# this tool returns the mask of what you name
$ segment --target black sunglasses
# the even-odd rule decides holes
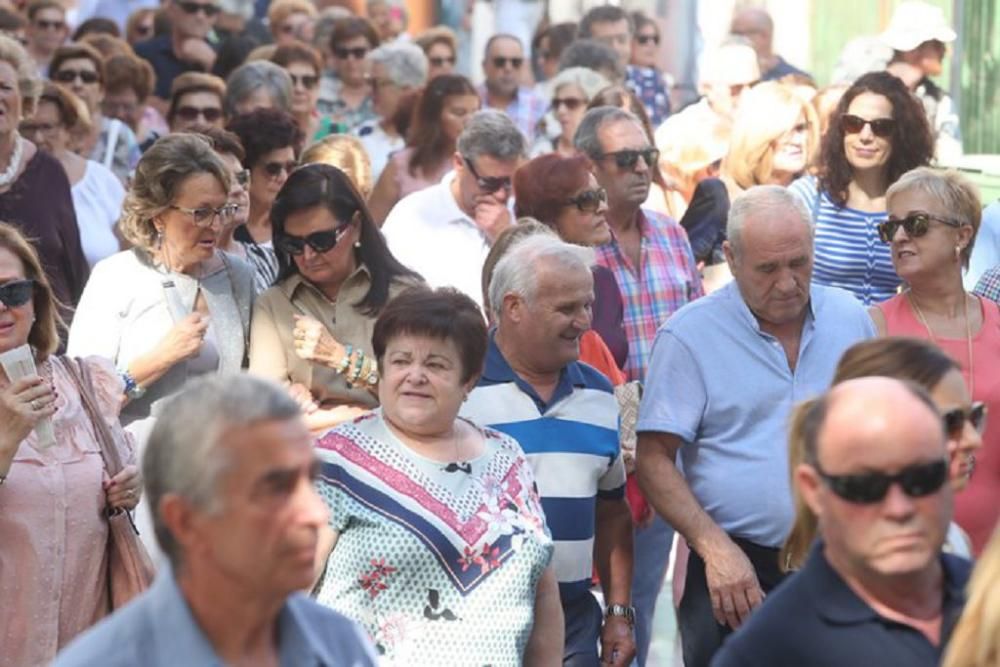
[[[607,194],[605,188],[597,188],[582,191],[574,197],[566,200],[566,205],[575,205],[579,211],[587,213],[596,213],[600,208],[601,204],[607,202]]]
[[[520,69],[524,61],[523,57],[514,57],[510,58],[497,56],[492,58],[492,63],[496,68],[501,69],[505,68],[508,63],[515,69]]]
[[[929,230],[931,221],[935,221],[951,227],[962,227],[962,222],[922,212],[914,212],[901,219],[891,218],[877,225],[879,237],[885,243],[891,243],[898,229],[902,227],[909,238],[918,238],[927,234]]]
[[[289,174],[299,165],[294,161],[290,161],[288,162],[268,162],[263,165],[263,169],[268,176],[272,178],[277,178],[283,171]]]
[[[898,483],[906,495],[915,498],[928,496],[938,491],[948,479],[948,462],[942,459],[928,463],[916,464],[905,468],[895,475],[878,472],[838,475],[826,474],[817,463],[813,464],[819,475],[830,489],[843,500],[858,504],[872,504],[883,500],[892,484]]]
[[[872,131],[875,136],[882,138],[886,138],[892,135],[895,125],[895,120],[891,118],[866,119],[852,114],[845,114],[840,117],[840,126],[844,134],[856,134],[862,132],[866,124],[870,126]]]
[[[61,83],[71,83],[78,78],[85,84],[93,84],[99,80],[99,76],[97,72],[85,70],[79,71],[80,70],[61,69],[52,76],[54,80]]]
[[[496,192],[502,188],[506,190],[510,191],[511,187],[511,177],[484,177],[479,175],[470,159],[463,156],[463,159],[468,167],[472,175],[476,180],[478,188],[483,192],[488,194]]]
[[[358,47],[354,48],[336,48],[332,50],[339,59],[347,59],[349,56],[359,60],[364,58],[367,54],[369,50],[367,47]]]
[[[315,232],[304,237],[295,236],[284,233],[276,236],[274,241],[277,248],[289,255],[297,256],[303,254],[307,245],[317,253],[324,253],[334,248],[350,227],[352,223],[345,223],[332,230]]]
[[[981,401],[972,404],[971,408],[967,411],[962,408],[955,408],[944,413],[942,417],[944,424],[946,430],[951,437],[958,439],[961,435],[967,420],[981,435],[985,428],[987,412],[987,406]]]
[[[10,282],[0,286],[0,300],[6,308],[12,308],[22,306],[31,300],[33,295],[34,280],[30,279],[24,279]]]
[[[657,45],[660,43],[660,39],[659,35],[655,34],[641,34],[636,36],[636,41],[641,45],[646,45],[650,43]]]
[[[215,16],[220,10],[219,6],[212,4],[202,4],[194,2],[179,2],[178,4],[185,13],[192,15],[200,11],[206,16],[209,17]]]
[[[568,97],[563,98],[553,97],[551,103],[552,110],[557,112],[560,106],[565,106],[570,112],[575,111],[584,105],[586,101],[580,98]]]
[[[457,58],[453,57],[433,57],[429,58],[430,64],[434,67],[442,67],[446,65],[454,66]]]
[[[35,23],[36,27],[41,30],[61,30],[66,27],[65,22],[61,21],[37,20]]]
[[[176,114],[177,117],[187,122],[191,122],[195,121],[200,117],[209,123],[214,123],[221,119],[223,113],[221,109],[213,107],[203,108],[188,106],[182,106],[177,109]]]
[[[300,82],[305,89],[314,89],[319,83],[319,77],[315,75],[297,75],[289,73],[293,86],[298,85]]]
[[[652,147],[644,149],[629,149],[606,153],[600,155],[598,159],[604,159],[613,157],[617,166],[622,169],[633,169],[636,165],[640,157],[644,160],[647,166],[651,168],[656,164],[660,153],[658,149]]]

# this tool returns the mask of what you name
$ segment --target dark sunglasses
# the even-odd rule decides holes
[[[331,230],[315,232],[304,237],[295,236],[284,233],[277,235],[274,241],[277,248],[289,255],[298,256],[303,254],[307,245],[316,253],[325,253],[335,247],[351,226],[350,222]]]
[[[369,50],[367,47],[357,47],[353,48],[336,48],[332,50],[339,59],[345,59],[352,57],[359,60],[364,58],[367,54]]]
[[[60,21],[36,20],[35,25],[38,29],[45,30],[61,30],[67,26],[64,21]]]
[[[895,125],[895,120],[891,118],[881,118],[868,120],[858,116],[850,114],[845,114],[840,117],[840,126],[844,134],[856,134],[862,132],[866,124],[870,126],[873,133],[876,137],[886,138],[892,135]]]
[[[587,213],[596,213],[600,208],[601,204],[607,202],[607,194],[605,188],[597,188],[582,191],[574,197],[566,200],[566,205],[575,205],[579,211]]]
[[[86,70],[82,71],[67,69],[61,69],[52,76],[54,80],[61,83],[71,83],[78,78],[85,84],[93,84],[99,80],[99,76],[97,72]]]
[[[221,9],[215,4],[202,4],[194,2],[179,2],[178,4],[185,13],[193,15],[200,11],[207,17],[215,16]]]
[[[476,181],[479,189],[483,192],[488,194],[503,189],[510,191],[511,187],[511,177],[484,177],[479,175],[470,159],[466,157],[462,157]]]
[[[902,227],[910,239],[918,238],[927,234],[929,230],[931,221],[935,221],[951,227],[961,227],[963,223],[952,219],[921,212],[914,212],[901,219],[891,218],[877,225],[879,237],[885,243],[891,243],[898,229]]]
[[[858,504],[872,504],[883,500],[892,484],[898,483],[906,495],[915,498],[927,496],[937,492],[948,479],[948,463],[944,459],[933,462],[913,465],[905,468],[895,475],[877,472],[842,475],[831,475],[822,471],[817,463],[813,465],[827,486],[838,496],[844,500]]]
[[[571,97],[562,98],[554,97],[551,102],[552,111],[558,111],[560,106],[565,106],[570,111],[575,111],[581,107],[586,103],[584,99]]]
[[[263,165],[263,169],[268,176],[272,178],[277,178],[283,172],[290,174],[298,166],[295,161],[283,162],[268,162]]]
[[[300,84],[307,89],[313,89],[319,84],[319,77],[315,75],[297,75],[289,73],[293,86]]]
[[[647,45],[651,43],[655,45],[659,45],[660,41],[660,36],[656,34],[647,34],[643,35],[641,34],[636,36],[636,41],[641,45]]]
[[[601,154],[598,159],[604,159],[613,157],[617,166],[622,169],[633,169],[636,165],[640,157],[644,160],[647,166],[651,168],[656,164],[660,153],[658,149],[652,147],[644,149],[629,149]]]
[[[501,57],[493,57],[492,62],[493,66],[499,69],[502,69],[506,67],[508,63],[515,69],[520,69],[524,61],[523,57],[515,57],[511,58]]]
[[[429,58],[429,63],[434,67],[442,67],[446,65],[453,66],[456,62],[456,58],[453,56],[449,57],[433,57]]]
[[[177,109],[176,116],[187,122],[191,122],[195,121],[200,117],[209,123],[214,123],[221,119],[223,114],[222,110],[214,107],[202,108],[187,106],[182,106]]]
[[[0,286],[0,300],[6,308],[12,308],[22,306],[31,300],[33,295],[34,282],[31,278],[10,282]]]
[[[956,439],[960,438],[966,421],[970,423],[976,431],[982,434],[985,428],[987,412],[987,406],[982,402],[975,402],[968,411],[962,408],[955,408],[944,413],[942,417],[946,431],[952,437]]]

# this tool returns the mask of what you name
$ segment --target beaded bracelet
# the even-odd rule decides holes
[[[350,365],[351,361],[350,361],[353,350],[353,346],[350,344],[345,345],[345,354],[342,360],[337,364],[336,371],[341,374],[344,374]]]
[[[362,367],[366,358],[364,354],[361,350],[358,350],[356,355],[355,366],[353,373],[348,382],[352,385],[356,384],[361,374]]]
[[[119,369],[119,374],[124,384],[124,393],[130,400],[137,399],[144,395],[145,389],[139,386],[134,378],[127,369]]]

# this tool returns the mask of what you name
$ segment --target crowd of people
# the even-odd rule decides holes
[[[441,24],[412,36],[397,0],[368,0],[360,12],[322,0],[0,0],[0,667],[207,664],[651,667],[652,622],[662,586],[672,584],[684,665],[868,665],[987,667],[1000,662],[1000,429],[987,415],[1000,409],[1000,202],[984,202],[968,178],[944,167],[962,148],[952,100],[934,81],[956,35],[935,5],[901,2],[879,41],[884,53],[826,88],[774,52],[772,18],[759,7],[738,8],[723,43],[706,47],[695,101],[685,105],[659,61],[662,22],[642,13],[597,3],[571,22],[550,22],[535,0],[495,1],[499,30],[469,55],[469,3],[443,3]],[[155,575],[117,556],[123,543],[155,565]],[[118,593],[125,576],[139,596],[128,602]]]

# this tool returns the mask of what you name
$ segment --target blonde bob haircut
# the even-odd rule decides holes
[[[728,153],[722,164],[721,172],[744,190],[756,185],[773,184],[773,161],[777,142],[783,135],[793,130],[803,117],[807,128],[805,169],[811,164],[819,148],[819,124],[814,108],[798,94],[793,86],[777,82],[764,82],[747,91],[741,101],[732,126]]]
[[[345,173],[366,200],[370,195],[373,188],[373,179],[370,159],[361,141],[354,136],[337,134],[339,135],[329,135],[307,147],[303,152],[300,159],[301,164],[321,163],[338,168]]]
[[[41,362],[56,352],[60,344],[59,332],[67,329],[59,311],[62,306],[56,299],[37,253],[30,241],[14,226],[0,221],[0,248],[6,249],[18,258],[23,267],[25,278],[35,281],[32,299],[35,319],[28,336],[28,342],[35,350],[36,360]]]
[[[269,25],[273,31],[277,31],[288,17],[295,14],[304,14],[312,18],[318,17],[318,12],[314,4],[308,0],[277,0],[270,5],[267,15]]]
[[[18,91],[22,98],[22,117],[29,117],[34,114],[37,100],[42,88],[42,82],[38,76],[36,66],[23,46],[15,39],[4,33],[0,33],[0,61],[6,62],[15,70],[18,81]]]
[[[967,599],[962,616],[953,631],[941,667],[992,667],[1000,663],[1000,527],[997,527],[976,565],[968,586]]]
[[[190,177],[206,173],[210,174],[216,178],[226,193],[230,191],[230,177],[228,168],[205,137],[189,133],[174,133],[161,138],[143,154],[136,168],[134,178],[125,198],[119,228],[123,236],[134,245],[148,252],[152,251],[157,245],[158,234],[153,222],[155,218],[165,212],[174,201],[183,183]]]

